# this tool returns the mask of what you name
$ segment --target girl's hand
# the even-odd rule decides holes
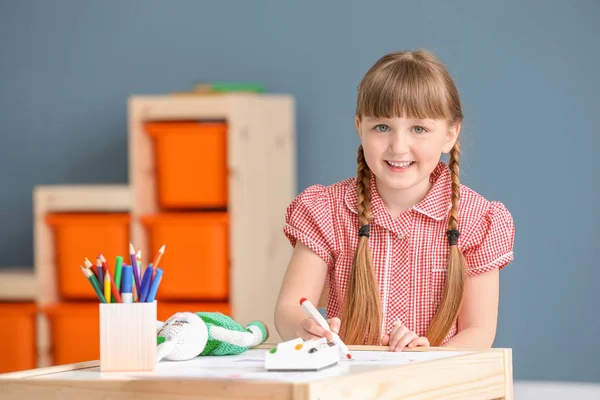
[[[428,339],[425,337],[420,337],[401,324],[398,320],[394,322],[394,327],[389,335],[385,335],[382,339],[382,345],[389,345],[391,351],[402,351],[405,347],[412,348],[421,346],[426,347],[430,346]]]
[[[316,339],[323,337],[325,337],[329,343],[333,340],[332,332],[338,334],[341,325],[341,321],[339,318],[335,318],[327,319],[331,332],[328,331],[323,328],[312,318],[305,318],[302,322],[299,330],[296,331],[297,336],[302,338],[303,340]]]

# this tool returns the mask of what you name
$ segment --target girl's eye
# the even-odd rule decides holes
[[[421,134],[426,132],[426,130],[425,128],[420,126],[417,126],[413,128],[413,131],[418,134]]]
[[[380,124],[375,126],[375,129],[380,132],[387,132],[389,129],[388,125]]]

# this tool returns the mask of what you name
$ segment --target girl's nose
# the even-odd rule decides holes
[[[389,146],[391,154],[404,154],[408,152],[410,145],[410,136],[402,133],[396,133],[390,136],[390,141]]]

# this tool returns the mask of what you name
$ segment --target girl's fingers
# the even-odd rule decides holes
[[[407,328],[403,326],[399,326],[395,331],[393,329],[391,334],[390,335],[390,343],[389,345],[391,350],[394,351],[394,350],[398,344],[398,343],[403,336],[409,332],[408,328]]]
[[[341,325],[341,321],[339,318],[335,317],[333,318],[327,320],[327,321],[330,327],[330,330],[335,333],[339,333],[339,330]]]
[[[409,330],[407,327],[403,326],[399,320],[394,322],[394,326],[389,335],[384,335],[382,338],[382,345],[389,345],[391,351],[402,351],[405,347],[411,348],[420,346],[429,347],[429,340],[425,337],[420,337],[415,333]]]
[[[415,333],[411,331],[407,331],[404,335],[401,336],[393,350],[394,351],[402,351],[409,343],[415,339],[419,338],[418,337]]]
[[[302,326],[306,332],[311,335],[311,338],[318,338],[325,337],[328,341],[332,341],[333,339],[332,333],[324,329],[315,321],[311,318],[308,318],[302,321]]]
[[[407,347],[409,348],[420,347],[430,347],[430,344],[427,338],[425,337],[417,337],[410,342]]]
[[[393,327],[389,335],[385,335],[387,336],[387,343],[383,345],[390,345],[391,347],[391,342],[394,337],[399,329],[401,329],[403,326],[400,322],[399,320],[396,320],[393,325]]]
[[[389,345],[390,335],[387,335],[387,334],[383,336],[381,340],[381,344],[384,346],[388,346]]]
[[[304,330],[304,332],[303,333],[298,335],[298,337],[302,338],[304,341],[309,340],[317,340],[323,338],[320,336],[318,336]]]

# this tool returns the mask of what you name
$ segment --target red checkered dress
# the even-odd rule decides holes
[[[382,332],[389,333],[396,319],[420,336],[424,336],[438,306],[446,276],[447,260],[449,248],[446,233],[451,202],[451,176],[446,164],[440,162],[431,175],[432,188],[423,200],[393,220],[377,191],[373,176],[371,180],[371,202],[373,219],[371,223],[369,243],[383,307]],[[328,186],[316,185],[310,186],[294,199],[287,210],[284,232],[294,247],[298,239],[321,257],[327,263],[329,291],[327,302],[327,318],[340,317],[354,254],[358,241],[357,196],[355,178],[350,178]],[[514,227],[511,215],[502,203],[489,201],[462,184],[459,208],[459,245],[468,264],[467,275],[480,274],[495,268],[503,269],[513,258]],[[445,339],[444,344],[457,333],[456,324]]]

